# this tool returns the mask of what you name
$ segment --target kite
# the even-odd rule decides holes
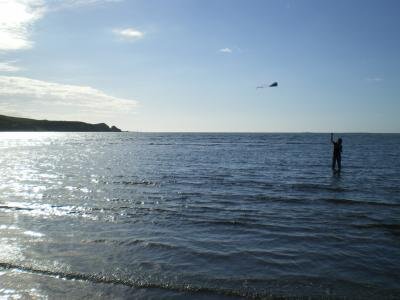
[[[256,87],[256,89],[259,89],[269,87],[276,87],[278,86],[278,82],[274,82],[268,85],[261,85]]]
[[[277,82],[273,82],[273,83],[268,86],[271,87],[277,87],[278,85],[278,83]]]

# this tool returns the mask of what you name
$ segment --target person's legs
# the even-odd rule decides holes
[[[334,155],[332,158],[332,170],[336,169],[335,168],[336,162],[336,158]]]
[[[337,159],[338,169],[340,172],[341,168],[341,156],[338,156]]]

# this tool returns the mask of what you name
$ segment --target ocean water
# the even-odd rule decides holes
[[[0,298],[71,299],[93,298],[106,299],[218,299],[311,297],[329,299],[400,299],[400,134],[343,134],[343,171],[334,175],[330,169],[332,147],[329,134],[254,134],[58,133],[0,133]]]

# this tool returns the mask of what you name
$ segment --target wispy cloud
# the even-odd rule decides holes
[[[384,81],[385,80],[381,77],[377,76],[373,77],[368,77],[364,79],[368,82],[374,82],[376,83]]]
[[[220,51],[218,52],[227,53],[231,53],[234,51],[230,48],[223,48],[218,50]]]
[[[30,39],[30,27],[38,20],[42,17],[45,11],[45,2],[41,0],[0,0],[0,51],[27,49],[32,47],[33,43]]]
[[[31,39],[31,33],[34,23],[41,19],[46,13],[62,9],[73,8],[78,8],[84,6],[106,3],[120,2],[124,0],[0,0],[0,51],[7,51],[33,48],[34,43]]]
[[[134,28],[121,28],[117,29],[113,29],[113,31],[112,32],[120,38],[126,40],[135,40],[143,38],[144,34],[144,32],[142,32]]]
[[[60,0],[46,0],[46,4],[50,11],[51,10],[56,10],[72,8],[79,8],[83,6],[95,5],[99,4],[112,3],[122,2],[125,0]]]
[[[0,62],[0,72],[17,72],[21,70],[22,68],[18,66],[15,65],[16,61],[3,61],[5,62]]]
[[[89,86],[69,85],[37,80],[24,77],[4,76],[0,76],[0,113],[18,114],[22,111],[26,116],[39,118],[75,120],[81,120],[93,122],[98,122],[106,120],[114,120],[119,118],[119,116],[133,113],[139,102],[133,100],[115,97]]]

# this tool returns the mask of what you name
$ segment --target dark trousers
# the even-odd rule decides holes
[[[339,155],[333,155],[332,162],[332,169],[335,169],[336,163],[337,163],[339,171],[341,168],[341,156]]]

